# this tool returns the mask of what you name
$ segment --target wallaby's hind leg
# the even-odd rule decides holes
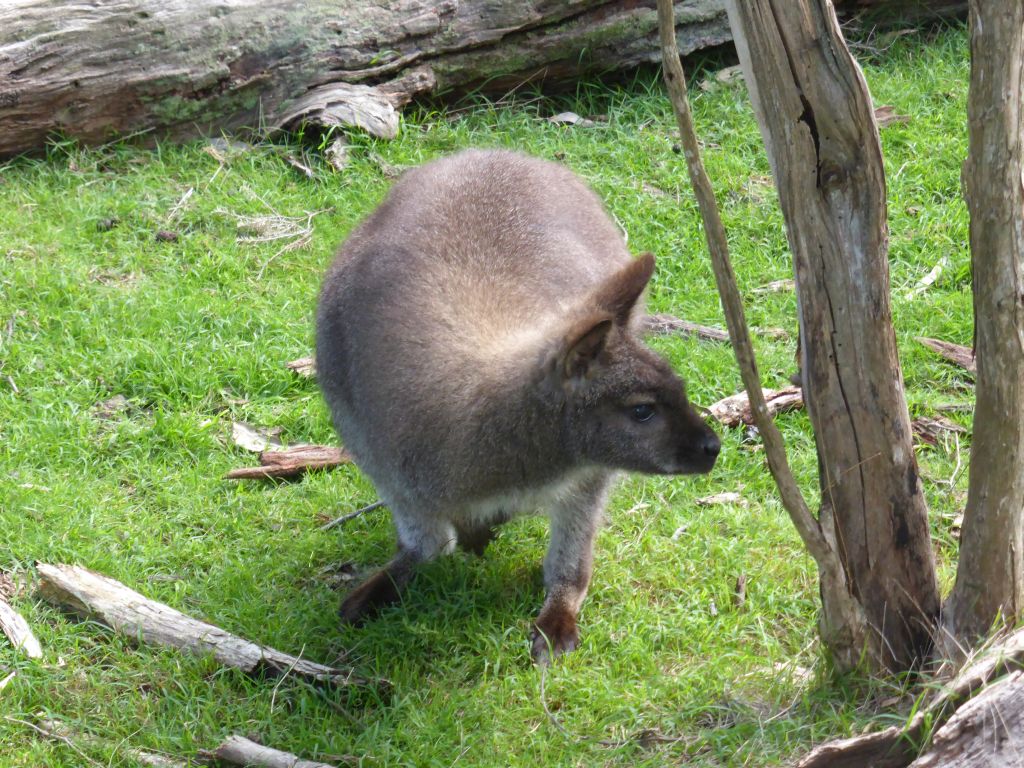
[[[399,539],[399,551],[389,564],[354,589],[342,602],[339,613],[341,620],[346,623],[358,625],[385,606],[398,602],[401,598],[401,591],[413,577],[418,564],[434,559],[439,554],[450,552],[456,541],[455,531],[450,524],[439,522],[431,527],[418,524],[414,526],[404,525],[402,520],[396,516],[395,520]]]
[[[537,664],[546,665],[554,658],[576,648],[579,640],[576,618],[587,591],[592,572],[593,542],[602,516],[609,476],[601,475],[582,482],[576,492],[564,496],[551,512],[551,540],[544,564],[544,577],[546,589],[546,600],[536,621],[532,641],[532,657]]]

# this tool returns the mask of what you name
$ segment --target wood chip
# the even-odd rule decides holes
[[[914,419],[911,423],[912,429],[916,437],[921,441],[933,446],[938,446],[941,437],[952,434],[963,434],[967,432],[966,428],[942,416],[936,417],[921,417]]]
[[[916,341],[928,347],[950,362],[963,368],[973,375],[976,371],[974,353],[971,348],[945,341],[926,337],[916,337]]]
[[[258,453],[270,450],[282,450],[283,446],[280,440],[281,428],[277,427],[270,428],[264,427],[257,427],[244,422],[232,422],[232,440],[238,446],[251,452]]]
[[[304,377],[314,377],[316,374],[316,367],[315,358],[313,356],[296,359],[286,363],[286,367],[294,372],[298,375]]]
[[[324,152],[324,157],[334,170],[340,172],[345,170],[349,163],[352,147],[342,136],[338,136],[333,139]]]
[[[644,333],[659,334],[677,334],[685,336],[693,336],[701,339],[719,342],[729,342],[729,336],[726,330],[698,324],[687,321],[669,314],[655,314],[644,317],[643,328]]]
[[[0,630],[10,641],[16,650],[20,651],[30,658],[35,659],[41,658],[43,654],[41,646],[25,619],[18,613],[4,600],[0,598]]]
[[[719,401],[711,406],[708,410],[723,426],[732,428],[742,424],[753,425],[754,421],[747,393],[744,391]],[[769,414],[772,415],[802,408],[804,404],[802,390],[798,387],[788,387],[780,390],[764,389],[763,393]]]
[[[281,449],[265,450],[259,454],[261,465],[257,467],[245,467],[232,470],[225,475],[225,479],[263,479],[296,477],[312,470],[331,469],[352,461],[351,455],[344,449],[331,446],[300,444]]]
[[[213,625],[188,616],[166,605],[149,599],[114,579],[79,566],[71,565],[37,563],[36,568],[40,576],[39,593],[44,600],[88,619],[99,621],[128,638],[152,645],[176,648],[194,655],[212,655],[219,663],[251,674],[296,675],[310,681],[335,686],[368,685],[369,680],[356,676],[353,672],[308,661],[247,640]]]
[[[239,735],[232,735],[225,740],[210,756],[216,760],[240,766],[249,766],[255,768],[335,768],[332,765],[303,759],[293,754],[264,746]]]

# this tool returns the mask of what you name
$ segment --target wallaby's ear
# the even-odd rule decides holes
[[[648,252],[643,254],[609,278],[599,287],[592,298],[599,307],[611,313],[617,324],[624,325],[628,321],[630,313],[653,274],[654,266],[654,255]]]
[[[564,354],[562,360],[562,374],[565,381],[580,380],[586,378],[606,344],[608,335],[613,325],[613,319],[606,315],[594,315],[584,318],[573,325],[565,337]]]

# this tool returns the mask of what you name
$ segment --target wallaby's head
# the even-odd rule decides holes
[[[646,253],[606,280],[580,306],[554,348],[549,373],[565,398],[563,424],[565,439],[579,460],[609,467],[656,474],[684,474],[709,472],[720,450],[720,440],[688,402],[684,384],[665,361],[642,343],[630,323],[634,308],[653,272],[654,257]]]

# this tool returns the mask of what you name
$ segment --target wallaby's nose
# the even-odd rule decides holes
[[[720,453],[721,445],[718,435],[713,432],[708,432],[710,433],[704,437],[702,448],[704,453],[711,458],[715,458]]]

